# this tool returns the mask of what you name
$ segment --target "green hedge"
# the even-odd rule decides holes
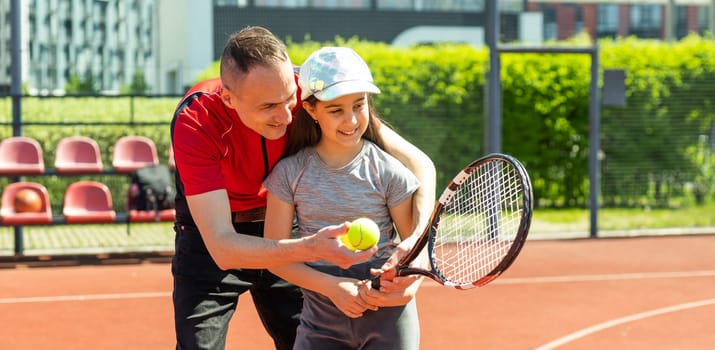
[[[603,46],[602,56],[603,66],[620,68],[628,72],[626,81],[628,105],[623,108],[606,109],[603,114],[603,184],[603,196],[605,205],[630,206],[648,204],[659,206],[679,205],[677,200],[685,195],[692,196],[696,203],[712,198],[715,187],[715,106],[712,101],[715,96],[715,44],[712,37],[704,38],[692,35],[677,43],[637,40],[630,38],[614,42],[606,42]],[[624,197],[623,193],[640,193]]]
[[[712,37],[691,35],[678,42],[668,43],[659,41],[628,38],[599,41],[601,71],[608,69],[623,69],[626,74],[627,107],[601,107],[602,203],[607,206],[675,206],[712,200],[715,189],[715,131],[713,98],[715,94],[715,43]],[[503,151],[515,155],[526,164],[534,181],[536,197],[540,206],[586,206],[588,202],[589,102],[590,58],[582,54],[524,54],[506,53],[501,55],[502,114],[503,120]],[[461,46],[423,46],[407,50],[353,40],[338,41],[323,45],[346,45],[355,48],[367,61],[384,93],[376,97],[376,106],[397,130],[426,151],[434,160],[439,170],[440,187],[464,164],[483,153],[485,75],[488,69],[488,50]],[[311,43],[291,49],[291,58],[298,64],[320,44]],[[587,38],[581,37],[559,45],[583,45]]]
[[[626,73],[627,107],[602,107],[602,203],[612,206],[632,206],[645,205],[670,206],[712,200],[715,184],[715,157],[713,152],[715,77],[715,43],[712,38],[693,35],[674,43],[628,38],[599,42],[601,69],[623,69]],[[406,49],[354,39],[326,43],[288,44],[293,63],[299,64],[314,50],[325,45],[350,46],[360,53],[371,67],[376,83],[384,93],[375,96],[376,106],[388,123],[432,157],[438,169],[439,187],[443,186],[456,171],[471,160],[484,154],[484,119],[485,79],[488,68],[488,49],[457,45],[422,46]],[[587,55],[567,54],[524,54],[504,53],[502,57],[503,151],[519,158],[525,163],[533,179],[537,205],[580,207],[588,204],[588,109],[590,62]],[[130,114],[138,120],[166,121],[165,127],[115,127],[93,126],[48,128],[25,126],[25,135],[39,137],[46,150],[46,163],[54,159],[49,150],[61,136],[80,133],[99,138],[106,164],[110,164],[111,144],[119,135],[140,134],[155,139],[164,160],[169,142],[168,125],[177,98],[137,101],[131,114],[127,105],[109,107],[84,100],[79,108],[70,109],[62,105],[38,108],[31,99],[23,104],[25,119],[48,120],[80,119],[90,123],[96,120],[128,120]],[[10,121],[9,99],[0,99],[0,121]],[[218,63],[213,63],[199,79],[218,75]],[[1,130],[4,138],[11,132],[9,127]],[[65,185],[59,178],[56,191]],[[116,184],[118,194],[125,190]]]

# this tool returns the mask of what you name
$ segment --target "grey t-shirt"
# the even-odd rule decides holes
[[[263,185],[274,195],[284,201],[295,206],[298,225],[298,233],[301,237],[314,234],[320,229],[328,225],[333,225],[363,217],[367,217],[375,221],[380,228],[381,236],[378,246],[379,250],[373,259],[386,258],[394,247],[395,233],[389,212],[389,208],[400,203],[417,190],[419,182],[412,172],[396,159],[370,141],[365,140],[362,150],[351,162],[340,168],[330,168],[322,161],[314,148],[307,148],[277,163]]]

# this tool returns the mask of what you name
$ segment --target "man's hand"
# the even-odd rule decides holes
[[[376,306],[369,304],[362,298],[360,296],[359,287],[360,289],[363,282],[346,278],[341,278],[340,282],[335,285],[331,292],[325,295],[332,301],[335,306],[347,316],[351,318],[357,318],[362,316],[366,310],[372,310],[374,311],[378,309]]]
[[[416,240],[414,235],[399,243],[391,255],[383,265],[378,269],[371,269],[371,273],[374,275],[381,275],[381,281],[389,281],[393,280],[396,271],[395,270],[399,263],[401,259],[408,255],[408,254],[415,244]]]
[[[416,241],[415,236],[412,236],[399,244],[385,263],[378,269],[371,269],[371,274],[380,278],[379,282],[380,284],[379,290],[373,289],[371,281],[365,281],[365,285],[360,288],[360,297],[367,303],[381,307],[405,305],[414,298],[424,278],[423,276],[418,275],[396,276],[396,269],[401,259],[405,257],[413,247]],[[426,254],[422,254],[410,265],[424,267],[426,262]]]
[[[309,247],[313,254],[313,258],[309,261],[314,261],[323,260],[345,269],[355,264],[366,261],[377,252],[377,247],[374,246],[368,250],[353,252],[341,243],[337,237],[348,232],[349,222],[343,224],[324,227],[314,235],[305,238]]]
[[[414,246],[416,242],[417,236],[413,235],[401,242],[395,249],[392,254],[384,264],[378,269],[371,269],[371,274],[375,276],[380,276],[380,291],[387,293],[401,292],[414,285],[416,281],[420,281],[424,278],[418,275],[412,275],[396,277],[396,268],[399,264],[400,260],[407,256]],[[409,265],[426,269],[428,268],[428,263],[426,254],[424,251]]]
[[[424,277],[411,275],[412,276],[397,277],[392,281],[381,280],[380,290],[373,289],[370,280],[363,281],[359,290],[360,294],[360,298],[364,300],[366,304],[373,305],[380,307],[404,306],[414,298]]]
[[[395,273],[395,269],[398,265],[400,260],[406,256],[414,245],[414,239],[410,239],[401,242],[394,250],[390,257],[387,260],[381,267],[379,270],[375,270],[373,274],[382,274],[387,279],[391,279]]]

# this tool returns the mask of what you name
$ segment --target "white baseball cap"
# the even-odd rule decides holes
[[[371,73],[366,63],[353,49],[344,47],[324,47],[312,53],[300,67],[298,83],[301,89],[301,101],[313,95],[319,100],[328,101],[349,94],[363,92],[379,94],[381,89],[374,85]]]

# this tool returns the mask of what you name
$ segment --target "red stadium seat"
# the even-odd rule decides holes
[[[2,195],[2,202],[0,208],[0,216],[3,225],[20,225],[49,224],[52,222],[52,213],[48,191],[44,186],[38,183],[30,182],[16,182],[10,184],[4,188]],[[16,203],[16,196],[23,190],[29,190],[35,193],[37,198],[40,202],[37,206],[37,211],[22,212],[15,207]]]
[[[59,174],[79,174],[102,173],[103,169],[103,165],[100,154],[100,149],[98,144],[94,139],[83,136],[72,136],[61,139],[57,146],[55,161],[55,168]]]
[[[34,175],[43,174],[45,170],[42,149],[38,141],[29,137],[19,136],[15,136],[4,139],[0,143],[0,175]]]
[[[112,208],[112,199],[110,189],[104,184],[99,182],[86,180],[76,182],[69,185],[65,192],[63,212],[67,224],[78,223],[99,223],[114,222],[116,217],[116,213]]]
[[[152,140],[143,136],[125,136],[120,138],[115,142],[113,154],[113,166],[116,172],[123,173],[130,173],[138,169],[146,166],[159,164],[156,146]]]

